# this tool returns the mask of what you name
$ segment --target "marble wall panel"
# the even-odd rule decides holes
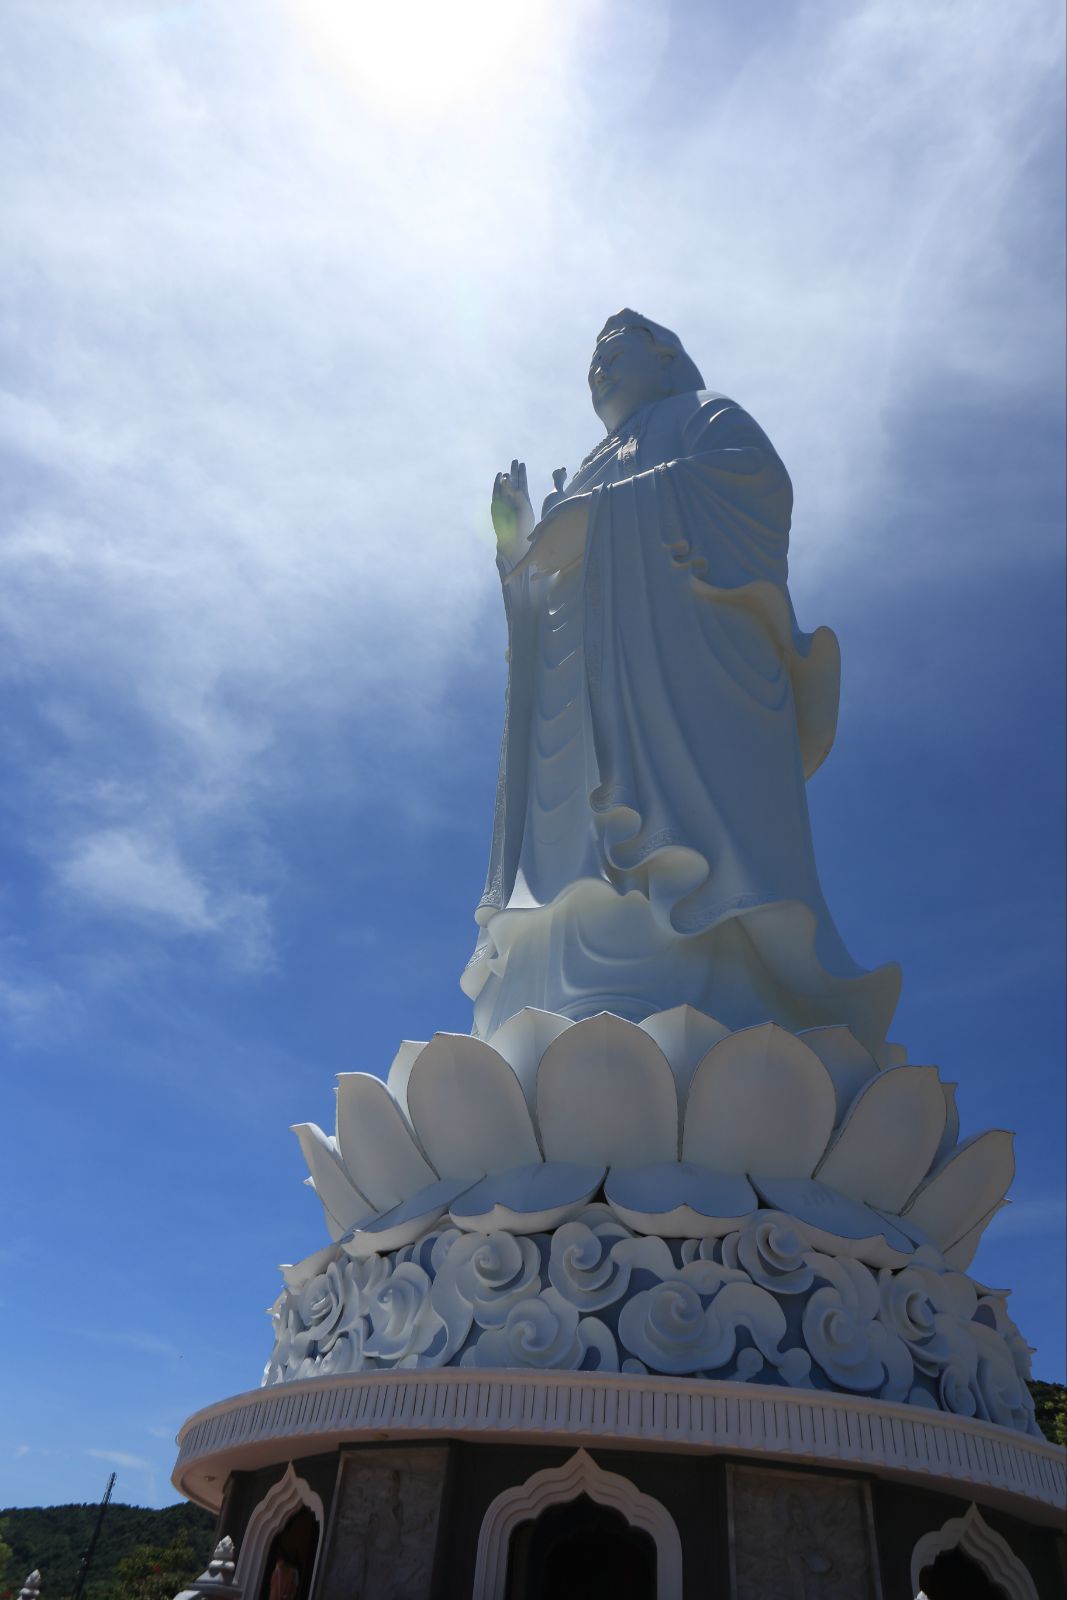
[[[734,1465],[728,1472],[732,1588],[735,1600],[882,1600],[868,1489],[862,1480]]]
[[[383,1448],[354,1451],[343,1456],[325,1557],[312,1600],[429,1600],[448,1451],[443,1446],[412,1449]]]

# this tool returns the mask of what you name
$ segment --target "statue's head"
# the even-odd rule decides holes
[[[702,376],[674,333],[627,308],[610,318],[598,335],[588,377],[594,409],[609,432],[619,428],[640,406],[671,395],[704,388]]]

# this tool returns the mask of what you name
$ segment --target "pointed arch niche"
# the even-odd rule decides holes
[[[324,1513],[322,1500],[296,1472],[290,1461],[284,1474],[271,1488],[253,1511],[241,1542],[234,1582],[241,1590],[245,1600],[255,1600],[263,1581],[265,1564],[272,1541],[295,1513],[306,1508],[312,1513],[318,1525],[318,1535],[309,1591],[313,1593],[323,1545]]]
[[[963,1517],[951,1519],[939,1529],[923,1535],[914,1548],[911,1561],[911,1587],[918,1600],[922,1600],[920,1577],[923,1570],[933,1565],[940,1555],[957,1549],[978,1565],[992,1583],[1002,1589],[1009,1600],[1039,1600],[1037,1588],[1031,1576],[1003,1537],[987,1525],[973,1502]]]
[[[682,1600],[682,1551],[680,1537],[674,1519],[660,1502],[640,1492],[627,1478],[602,1470],[583,1448],[560,1467],[544,1469],[532,1475],[525,1483],[502,1492],[488,1507],[479,1534],[472,1600],[501,1600],[505,1593],[511,1535],[520,1524],[536,1519],[544,1510],[586,1496],[595,1503],[620,1513],[631,1526],[649,1535],[656,1549],[657,1600]]]

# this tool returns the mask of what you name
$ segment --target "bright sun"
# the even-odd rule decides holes
[[[476,91],[492,87],[496,79],[509,77],[540,42],[548,0],[289,0],[289,10],[300,28],[326,62],[386,110],[407,115],[438,111]]]

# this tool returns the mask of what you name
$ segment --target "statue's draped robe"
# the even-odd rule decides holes
[[[757,424],[729,399],[701,391],[647,405],[595,452],[553,501],[592,492],[586,549],[562,573],[502,572],[509,627],[509,687],[491,857],[485,893],[476,914],[482,932],[462,983],[475,1002],[475,1031],[485,1037],[525,1004],[577,1018],[607,1008],[637,1020],[653,1011],[688,1002],[733,1028],[770,1019],[794,1029],[843,1022],[880,1058],[900,987],[896,967],[864,972],[849,957],[822,897],[814,860],[804,784],[834,742],[839,684],[838,642],[827,628],[806,636],[797,626],[786,586],[792,491],[784,466]]]

